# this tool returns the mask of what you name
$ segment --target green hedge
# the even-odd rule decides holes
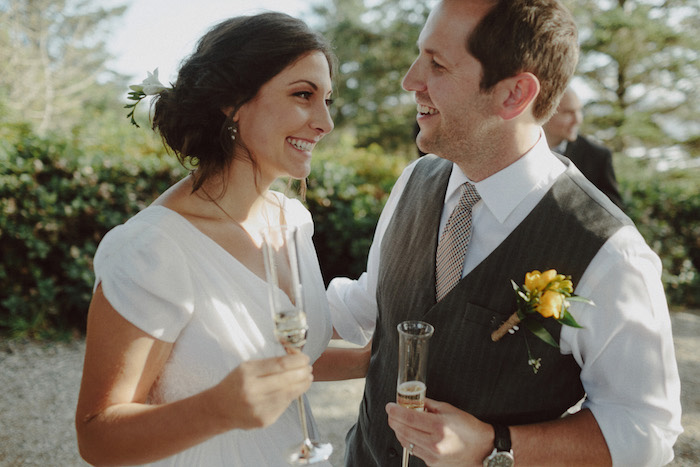
[[[0,136],[0,279],[0,334],[41,338],[65,336],[70,332],[83,330],[93,283],[92,260],[99,241],[108,230],[132,216],[185,173],[172,157],[87,154],[64,142],[38,138],[25,131],[12,138]],[[356,277],[363,271],[376,222],[393,183],[409,159],[384,154],[377,146],[362,150],[352,149],[352,143],[342,142],[315,154],[306,201],[314,216],[316,232],[314,239],[326,281],[339,275]],[[700,302],[700,226],[700,199],[697,184],[655,182],[622,184],[631,215],[647,240],[663,259],[665,283],[670,304],[678,306],[697,306]]]
[[[650,246],[661,258],[663,266],[662,276],[669,304],[678,307],[698,308],[700,304],[700,174],[697,169],[689,175],[685,173],[667,174],[663,177],[654,177],[643,180],[629,181],[621,183],[627,211]]]
[[[0,253],[3,259],[0,269],[0,331],[6,334],[42,338],[66,335],[70,331],[83,329],[93,281],[92,260],[100,239],[113,226],[123,222],[144,207],[179,176],[177,168],[154,157],[141,159],[138,164],[124,157],[88,156],[63,142],[40,139],[24,131],[13,144],[5,142],[0,147]]]
[[[314,240],[325,282],[339,276],[357,278],[365,269],[368,252],[379,216],[394,183],[410,159],[386,154],[377,146],[371,146],[367,149],[353,149],[350,143],[340,143],[332,151],[324,150],[315,154],[309,179],[306,203],[313,216],[315,228]]]

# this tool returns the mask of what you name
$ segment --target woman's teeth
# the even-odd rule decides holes
[[[290,138],[285,139],[293,146],[297,149],[299,150],[306,151],[311,151],[313,148],[315,144],[307,141],[296,139]]]
[[[418,103],[417,108],[418,112],[422,114],[428,114],[430,115],[438,113],[437,109],[423,105],[419,104]]]

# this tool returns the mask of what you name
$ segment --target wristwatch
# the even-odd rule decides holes
[[[494,449],[491,454],[484,459],[483,463],[483,467],[514,467],[514,458],[513,451],[511,448],[510,432],[508,426],[497,424],[491,426],[493,426],[495,434],[494,443]]]

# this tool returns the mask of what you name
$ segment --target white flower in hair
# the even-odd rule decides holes
[[[134,118],[134,112],[137,105],[141,100],[147,96],[157,95],[167,88],[158,80],[158,67],[152,73],[147,71],[147,77],[140,85],[130,85],[129,87],[131,90],[128,95],[128,99],[135,101],[134,103],[125,105],[125,108],[130,108],[131,110],[126,117],[131,119],[131,123],[137,127],[139,127]]]
[[[147,71],[147,78],[139,85],[131,85],[130,89],[137,92],[143,92],[146,96],[152,95],[156,95],[167,88],[159,81],[158,76],[158,67],[152,73]]]

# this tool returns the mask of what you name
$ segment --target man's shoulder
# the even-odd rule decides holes
[[[410,169],[414,173],[421,173],[428,177],[436,175],[438,173],[451,170],[453,163],[450,161],[433,154],[427,154],[422,156],[408,166],[406,170]]]
[[[603,156],[607,156],[611,155],[611,150],[606,147],[603,143],[589,136],[579,135],[574,143],[575,148],[580,151],[585,151]]]

